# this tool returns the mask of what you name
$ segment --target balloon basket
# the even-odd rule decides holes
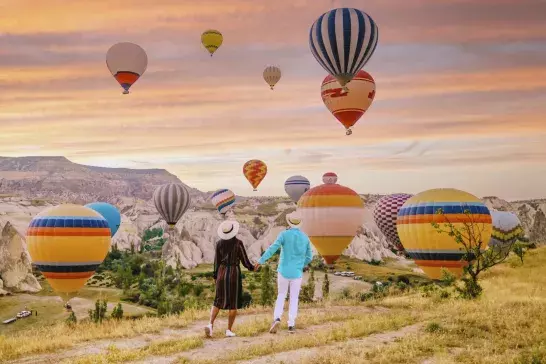
[[[346,134],[348,136],[352,134],[352,130],[351,129],[347,129]]]
[[[258,190],[255,188],[252,190],[256,192]]]
[[[129,93],[129,91],[127,90],[125,90],[121,93],[124,95],[130,94]]]

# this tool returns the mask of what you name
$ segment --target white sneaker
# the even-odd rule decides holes
[[[226,330],[225,334],[227,338],[228,337],[236,337],[236,334],[229,330]]]
[[[207,324],[209,325],[205,326],[205,331],[206,337],[207,337],[211,338],[213,333],[213,329],[212,324]]]

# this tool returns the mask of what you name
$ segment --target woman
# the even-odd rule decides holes
[[[216,249],[214,267],[214,278],[216,281],[216,294],[213,306],[211,309],[210,322],[205,328],[206,337],[212,337],[213,326],[220,309],[229,310],[228,321],[228,328],[225,333],[226,337],[232,337],[236,336],[231,330],[237,314],[237,309],[241,309],[242,297],[242,280],[240,267],[240,263],[249,270],[253,271],[254,267],[248,258],[243,243],[236,236],[239,230],[239,225],[237,221],[226,220],[218,227],[218,235],[220,238],[216,245]]]

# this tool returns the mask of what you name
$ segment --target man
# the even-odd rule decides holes
[[[288,291],[290,291],[288,324],[290,333],[295,333],[295,320],[297,316],[298,308],[299,294],[302,282],[303,268],[309,264],[312,260],[312,252],[308,236],[300,230],[301,222],[301,217],[296,212],[286,216],[290,228],[280,233],[275,241],[264,253],[256,265],[255,270],[262,265],[274,254],[281,248],[280,258],[277,271],[278,295],[274,311],[274,320],[269,333],[276,333],[280,324],[284,308],[284,304]]]

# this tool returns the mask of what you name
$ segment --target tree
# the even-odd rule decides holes
[[[261,302],[262,306],[272,306],[274,299],[274,291],[273,284],[272,273],[271,269],[269,265],[264,265],[262,269],[261,280]]]
[[[329,273],[325,272],[322,287],[323,298],[326,299],[329,295],[330,284],[328,274]]]
[[[123,309],[121,303],[118,303],[117,306],[115,306],[111,314],[111,317],[117,320],[121,320],[123,317]]]
[[[77,319],[75,313],[72,311],[68,317],[65,321],[66,324],[71,327],[75,326],[77,323]]]
[[[447,234],[455,240],[463,254],[461,260],[465,261],[462,278],[463,287],[455,287],[460,296],[467,299],[474,299],[480,296],[483,290],[479,283],[479,277],[481,273],[500,263],[504,262],[509,255],[514,246],[515,242],[510,244],[502,249],[487,248],[489,242],[482,239],[483,233],[486,227],[485,223],[480,223],[476,217],[467,209],[463,210],[466,217],[463,222],[457,221],[458,227],[444,214],[442,209],[438,208],[435,214],[442,215],[445,222],[441,225],[435,222],[431,223],[438,233],[443,233]]]
[[[102,322],[105,318],[105,317],[107,310],[107,301],[98,299],[95,304],[95,310],[91,309],[88,311],[89,315],[91,321],[97,323],[102,323]]]
[[[302,287],[301,294],[301,298],[302,302],[313,302],[314,298],[315,288],[315,280],[314,269],[310,269],[310,275],[307,284]]]

